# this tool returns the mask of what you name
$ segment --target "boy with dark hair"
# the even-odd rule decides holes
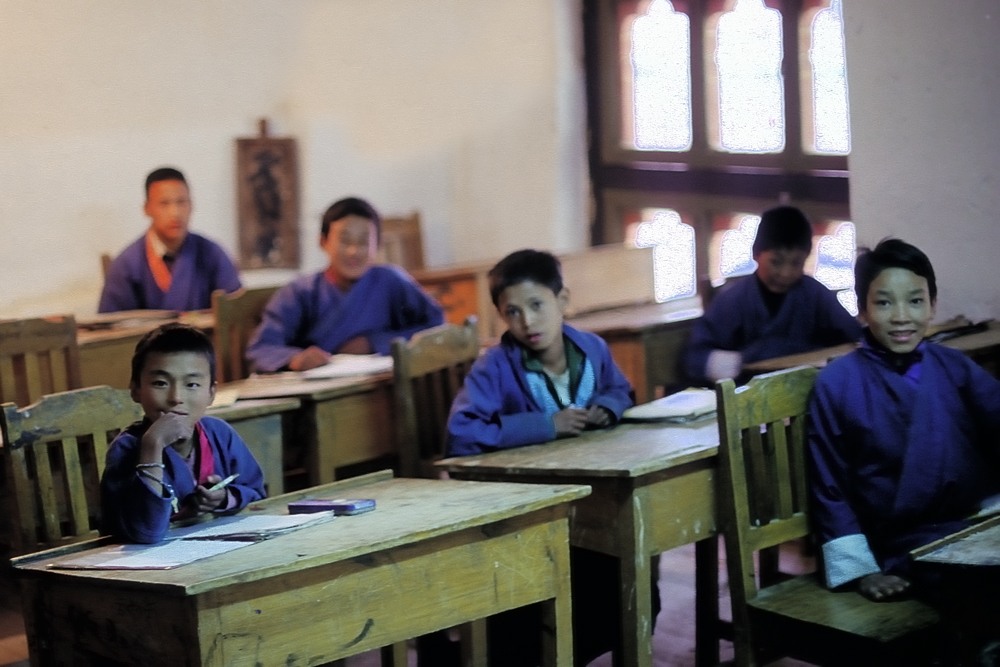
[[[131,542],[154,543],[163,539],[171,521],[210,512],[230,514],[265,496],[263,474],[257,462],[235,431],[223,420],[204,416],[215,395],[215,354],[210,340],[199,330],[182,324],[166,324],[148,333],[138,342],[132,362],[130,388],[133,400],[142,405],[146,417],[120,433],[108,450],[101,486],[103,532]],[[239,476],[224,487],[213,490],[213,486],[232,475]]]
[[[586,428],[607,426],[615,423],[632,403],[629,383],[613,361],[606,343],[599,336],[565,325],[562,318],[570,296],[562,283],[559,261],[550,253],[522,249],[502,259],[488,274],[491,297],[508,328],[497,347],[490,349],[475,363],[454,402],[449,420],[449,454],[464,455],[549,441],[559,437],[579,435]]]
[[[838,301],[830,290],[810,276],[803,275],[804,264],[812,249],[812,227],[802,212],[791,205],[768,209],[762,215],[753,246],[753,258],[759,264],[754,274],[728,283],[714,299],[703,316],[694,325],[685,360],[685,372],[694,383],[709,385],[722,378],[740,378],[743,364],[856,341],[860,335],[860,326]]]
[[[165,167],[154,170],[147,176],[145,184],[146,197],[144,212],[150,219],[150,226],[145,235],[129,246],[112,262],[108,270],[98,309],[100,313],[139,309],[160,309],[184,311],[211,308],[211,295],[214,290],[237,291],[241,286],[237,271],[232,261],[221,247],[206,238],[188,231],[191,208],[191,200],[185,176],[177,169]]]
[[[924,252],[900,240],[888,238],[859,256],[854,270],[861,317],[867,326],[859,349],[832,362],[819,374],[810,405],[811,490],[814,522],[822,544],[827,584],[833,588],[855,580],[861,593],[874,600],[890,599],[906,591],[914,580],[907,552],[968,526],[967,519],[1000,491],[1000,450],[996,436],[1000,429],[1000,383],[960,352],[922,340],[935,311],[937,291],[934,270]]]
[[[332,353],[359,354],[388,354],[390,342],[397,337],[410,338],[415,332],[444,323],[443,312],[400,267],[373,265],[380,234],[380,217],[369,202],[350,196],[331,205],[322,218],[320,245],[329,257],[329,267],[324,271],[296,279],[276,293],[266,307],[262,322],[249,343],[246,355],[257,371],[306,370],[327,364]]]

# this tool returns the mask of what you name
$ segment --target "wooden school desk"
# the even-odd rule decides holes
[[[143,335],[165,323],[177,321],[197,327],[210,335],[214,327],[214,319],[211,313],[206,311],[196,311],[179,314],[173,311],[126,311],[119,313],[112,313],[78,320],[78,341],[82,383],[83,387],[103,385],[124,389],[128,388],[131,371],[131,361],[136,345]]]
[[[681,382],[679,362],[691,328],[695,320],[702,315],[701,300],[697,297],[665,303],[650,303],[610,309],[570,318],[567,323],[579,329],[598,334],[608,343],[613,359],[636,391],[636,402],[641,404],[655,399],[657,387],[677,387]]]
[[[301,451],[285,450],[286,477],[305,476],[310,487],[334,481],[337,468],[383,457],[397,453],[394,414],[394,395],[391,373],[375,375],[308,380],[291,373],[258,376],[223,385],[225,389],[238,388],[240,399],[293,398],[301,400],[301,407],[287,423],[295,424],[293,432],[285,436],[285,443],[301,445]]]
[[[569,502],[587,495],[587,487],[496,484],[394,478],[386,471],[272,499],[253,506],[284,514],[287,501],[305,496],[374,498],[376,511],[351,517],[342,517],[170,570],[59,570],[50,568],[73,547],[48,551],[15,560],[13,565],[21,580],[26,631],[33,665],[80,664],[89,658],[108,659],[124,665],[232,667],[264,665],[318,665],[535,602],[544,602],[550,666],[572,667],[572,647],[567,514]],[[485,646],[476,645],[474,665],[485,667]]]
[[[718,663],[718,645],[714,630],[717,617],[717,541],[713,537],[716,531],[715,472],[719,438],[717,421],[709,419],[690,425],[628,424],[550,443],[473,456],[446,459],[438,463],[453,478],[483,481],[590,484],[593,494],[576,502],[570,517],[570,544],[620,558],[623,652],[621,665],[644,667],[652,666],[650,587],[650,557],[670,549],[702,540],[698,547],[697,664],[705,665]]]

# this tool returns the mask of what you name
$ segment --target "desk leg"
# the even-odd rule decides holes
[[[573,667],[572,590],[569,558],[562,558],[568,552],[559,552],[560,558],[563,562],[557,567],[558,571],[565,572],[566,576],[560,577],[557,584],[556,597],[542,603],[542,667]]]
[[[408,663],[408,652],[407,643],[404,641],[380,648],[381,658],[381,667],[407,667]]]
[[[695,667],[707,667],[719,664],[719,627],[718,536],[713,536],[695,543],[695,560],[696,568],[695,579],[696,589],[695,612]]]
[[[484,618],[466,623],[459,627],[462,667],[486,667],[488,663],[488,651],[487,622]]]
[[[646,514],[642,511],[640,499],[637,494],[630,494],[631,502],[619,515],[620,526],[627,528],[620,533],[621,544],[626,545],[621,555],[620,561],[622,632],[622,659],[625,666],[652,667],[652,624],[650,559],[644,523]]]

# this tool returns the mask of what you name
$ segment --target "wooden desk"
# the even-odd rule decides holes
[[[454,478],[483,481],[590,484],[593,494],[575,503],[570,520],[570,544],[620,558],[623,652],[621,665],[642,667],[652,666],[650,587],[650,557],[670,549],[700,540],[698,558],[698,665],[718,663],[718,646],[714,631],[717,618],[717,540],[711,539],[716,532],[715,471],[719,438],[717,422],[711,418],[692,426],[625,424],[610,430],[589,432],[577,438],[474,456],[446,459],[438,464]]]
[[[146,333],[167,322],[179,321],[201,329],[210,335],[214,327],[214,318],[210,312],[198,311],[177,315],[166,311],[128,311],[128,313],[116,314],[125,317],[130,314],[135,315],[115,323],[109,323],[107,316],[99,316],[93,319],[109,324],[107,329],[87,329],[91,324],[91,320],[81,320],[77,338],[78,342],[82,384],[84,387],[104,385],[127,390],[131,373],[131,361],[136,344]]]
[[[569,502],[587,495],[585,486],[489,485],[439,480],[391,479],[384,473],[357,478],[310,491],[326,497],[350,495],[377,499],[375,512],[338,519],[167,571],[55,570],[48,567],[73,549],[58,549],[15,560],[13,564],[21,580],[27,636],[33,665],[80,664],[107,659],[126,665],[201,666],[317,665],[532,603],[545,603],[547,665],[572,667],[572,655],[567,514]],[[307,495],[303,491],[256,504],[267,512],[284,513],[287,500]],[[485,665],[483,646],[478,646],[477,666]]]
[[[210,408],[207,414],[227,421],[241,437],[261,467],[264,474],[265,484],[268,495],[279,495],[284,493],[284,456],[285,448],[284,434],[294,432],[295,416],[301,407],[301,401],[297,398],[239,400],[229,406]]]
[[[393,455],[397,452],[392,374],[375,375],[305,381],[291,374],[259,376],[223,385],[227,388],[238,388],[240,399],[293,398],[301,400],[301,407],[294,415],[294,428],[285,441],[287,445],[301,444],[300,452],[286,447],[284,458],[287,477],[304,473],[310,487],[336,480],[336,470],[341,467]]]
[[[659,304],[652,303],[616,308],[570,318],[567,322],[576,328],[598,334],[607,342],[616,363],[631,383],[636,392],[637,403],[645,403],[657,398],[656,391],[658,387],[677,387],[683,382],[679,364],[693,322],[702,315],[701,300],[696,297]]]

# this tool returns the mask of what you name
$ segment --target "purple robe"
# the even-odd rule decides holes
[[[266,307],[262,322],[249,343],[246,355],[257,372],[272,372],[285,368],[293,356],[312,345],[333,353],[349,340],[361,336],[367,339],[375,352],[384,355],[390,353],[390,342],[397,337],[409,339],[415,332],[444,323],[443,310],[404,272],[395,266],[371,266],[346,294],[328,280],[324,272],[298,278],[275,294]]]
[[[864,347],[832,362],[818,377],[810,405],[810,490],[813,502],[812,516],[823,547],[828,583],[832,587],[877,571],[907,574],[910,550],[965,527],[965,518],[978,510],[982,501],[1000,491],[1000,383],[959,351],[924,342],[918,349],[919,377],[893,369],[891,352]]]
[[[178,252],[171,271],[171,284],[168,292],[163,292],[155,281],[147,260],[145,234],[130,245],[111,263],[101,296],[98,312],[102,313],[140,309],[188,311],[211,308],[211,293],[219,288],[229,293],[238,290],[241,285],[236,267],[223,249],[215,243],[197,234],[188,233]]]
[[[711,384],[706,375],[706,364],[710,353],[715,350],[737,351],[741,353],[743,364],[858,341],[862,328],[838,301],[834,293],[810,276],[804,275],[786,294],[778,312],[772,317],[761,293],[763,288],[755,276],[746,276],[726,285],[716,296],[703,316],[694,324],[685,357],[685,371],[692,381],[706,385]]]

